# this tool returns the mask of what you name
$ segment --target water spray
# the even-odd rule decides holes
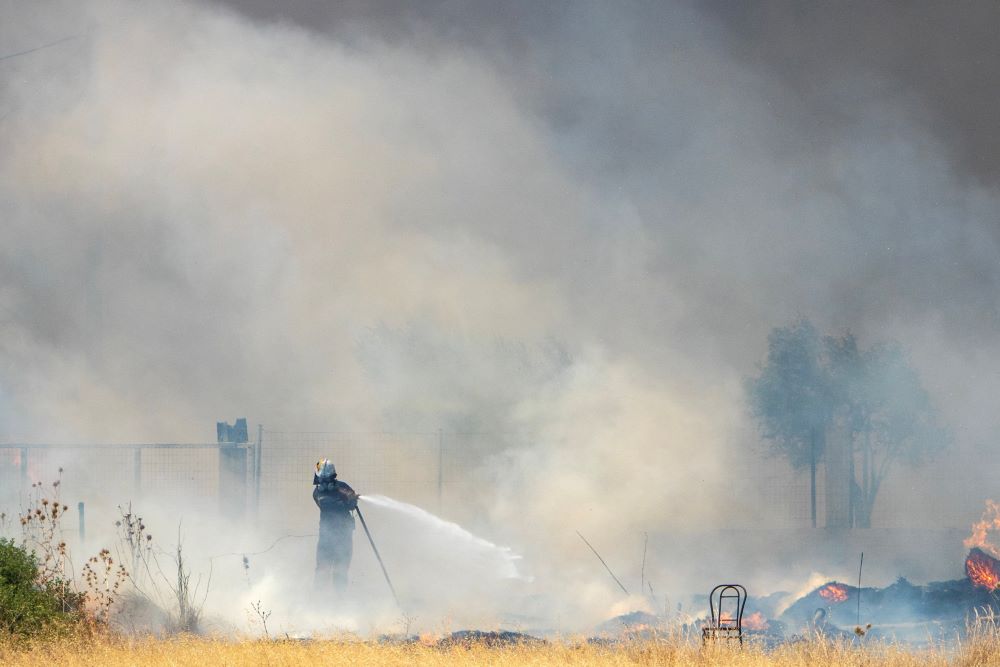
[[[460,553],[486,564],[495,571],[489,576],[498,575],[505,579],[516,579],[525,580],[518,570],[517,563],[522,557],[507,547],[500,546],[470,532],[456,523],[444,519],[415,505],[399,501],[385,496],[364,494],[360,499],[383,509],[397,513],[425,533],[430,540],[447,540],[449,552]]]

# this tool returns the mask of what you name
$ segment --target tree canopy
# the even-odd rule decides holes
[[[851,332],[838,336],[821,337],[810,322],[801,319],[788,326],[773,329],[768,338],[768,354],[758,376],[747,380],[746,387],[749,409],[758,424],[762,437],[770,443],[772,452],[785,457],[796,470],[810,465],[812,474],[813,514],[815,526],[815,466],[825,456],[826,434],[831,428],[842,428],[849,443],[851,524],[862,527],[870,526],[871,514],[880,485],[896,461],[917,465],[947,445],[950,438],[917,374],[899,343],[884,340],[862,350]]]
[[[759,377],[749,380],[747,386],[750,410],[759,423],[762,436],[769,441],[777,452],[785,456],[796,469],[810,464],[812,444],[818,430],[823,430],[829,422],[833,407],[831,383],[828,370],[824,365],[823,342],[812,324],[804,319],[789,326],[773,329],[768,338],[768,357]],[[816,454],[821,455],[821,448]]]

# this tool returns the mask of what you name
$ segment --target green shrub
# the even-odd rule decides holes
[[[67,603],[63,582],[56,580],[41,584],[38,580],[39,569],[37,561],[33,554],[18,546],[11,540],[0,539],[0,634],[23,637],[66,628],[76,620],[76,615]]]

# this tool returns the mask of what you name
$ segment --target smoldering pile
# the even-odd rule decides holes
[[[964,563],[966,577],[917,585],[901,577],[887,587],[859,587],[836,581],[828,581],[787,604],[787,594],[779,592],[762,597],[748,597],[742,618],[742,631],[745,639],[771,646],[817,634],[856,641],[883,639],[918,644],[963,636],[976,618],[996,619],[1000,614],[1000,559],[978,546],[969,551]],[[622,641],[653,638],[669,633],[698,638],[708,621],[704,618],[683,621],[677,618],[670,619],[642,612],[633,612],[610,619],[594,630],[601,641]],[[707,612],[708,600],[702,601]]]
[[[970,550],[965,560],[966,577],[958,579],[917,585],[902,577],[886,588],[866,587],[861,588],[834,581],[828,582],[797,600],[780,615],[781,620],[793,627],[813,627],[821,631],[837,633],[842,627],[852,631],[862,623],[873,625],[872,634],[900,639],[915,638],[924,640],[963,633],[970,619],[984,614],[990,616],[1000,613],[1000,600],[996,597],[1000,584],[1000,561],[976,546]]]

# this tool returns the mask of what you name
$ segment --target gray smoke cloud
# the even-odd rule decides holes
[[[58,3],[4,4],[0,24],[0,57],[71,36],[73,40],[0,62],[0,430],[6,440],[206,440],[208,424],[229,415],[305,430],[473,429],[530,431],[532,444],[483,453],[483,471],[495,483],[476,500],[494,531],[529,555],[550,554],[573,575],[593,566],[570,527],[598,536],[611,552],[633,559],[637,530],[766,522],[770,510],[750,502],[730,511],[733,467],[754,476],[780,464],[762,458],[743,404],[742,381],[763,357],[768,329],[804,315],[830,333],[850,328],[864,341],[901,340],[957,435],[952,457],[938,465],[937,484],[912,493],[914,476],[900,470],[895,482],[910,511],[978,512],[981,488],[967,485],[974,454],[993,451],[998,342],[995,138],[983,131],[999,104],[987,78],[995,58],[975,55],[990,8],[826,6],[800,9],[652,3],[374,4],[366,3]],[[595,606],[614,600],[603,582],[580,595]]]

